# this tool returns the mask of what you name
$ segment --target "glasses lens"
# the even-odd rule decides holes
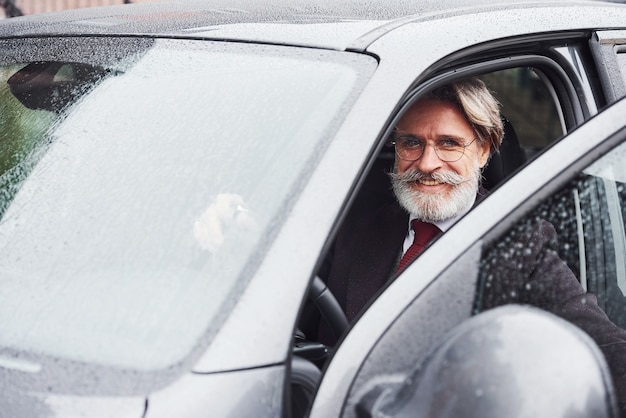
[[[404,160],[411,161],[415,161],[421,158],[427,145],[424,140],[411,136],[400,136],[395,139],[395,147],[397,156]],[[473,143],[475,139],[468,144],[460,144],[449,139],[434,144],[433,147],[438,158],[445,162],[454,162],[459,160],[464,154],[466,146],[467,147]]]
[[[453,162],[459,160],[463,156],[464,152],[464,147],[448,147],[444,148],[436,148],[437,155],[442,161],[447,162]]]
[[[395,139],[395,146],[396,152],[399,157],[404,160],[414,161],[419,159],[422,155],[424,150],[424,145],[423,141],[417,138],[409,136],[401,136]]]

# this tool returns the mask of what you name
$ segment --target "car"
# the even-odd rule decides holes
[[[619,391],[611,382],[609,367],[598,346],[576,326],[539,307],[510,305],[483,312],[475,307],[488,262],[497,264],[513,235],[537,218],[551,222],[559,235],[558,253],[615,324],[626,328],[626,174],[624,170],[626,125],[626,5],[599,1],[467,1],[185,0],[91,8],[7,19],[0,22],[0,251],[0,362],[2,415],[14,417],[252,417],[459,416],[559,416],[568,411],[584,416],[616,416]],[[506,140],[483,174],[489,195],[434,243],[350,323],[317,272],[352,206],[390,198],[386,175],[395,157],[388,143],[395,124],[410,105],[432,88],[467,77],[482,78],[500,102],[507,129]],[[309,306],[315,306],[338,334],[333,346],[309,339],[300,327]]]

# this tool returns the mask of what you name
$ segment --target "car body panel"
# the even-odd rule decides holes
[[[239,416],[243,417],[256,416],[273,417],[280,416],[282,404],[283,381],[286,375],[285,366],[272,367],[217,374],[189,374],[163,389],[152,393],[148,399],[140,396],[130,397],[80,396],[56,394],[38,394],[14,393],[10,390],[3,391],[2,416],[47,418],[60,417],[83,417],[102,418],[114,416],[120,418],[155,418],[215,416]],[[207,396],[207,394],[219,394],[219,396]]]
[[[286,375],[286,365],[237,371],[229,373],[209,374],[192,374],[185,376],[169,386],[152,394],[149,399],[145,418],[192,417],[209,416],[274,417],[279,416],[283,407],[283,400],[284,382]]]
[[[549,19],[564,25],[566,21],[570,27],[580,26],[579,21],[595,15],[607,17],[619,13],[620,5],[606,4],[600,7],[592,1],[567,2],[532,0],[524,2],[480,1],[455,1],[443,2],[432,0],[417,2],[405,0],[396,0],[378,4],[362,0],[338,3],[330,0],[316,1],[289,1],[272,2],[271,7],[250,0],[226,1],[181,0],[155,4],[138,4],[74,10],[4,20],[0,26],[0,37],[33,36],[62,34],[87,35],[141,35],[183,37],[192,36],[204,38],[250,42],[265,42],[307,46],[330,47],[334,49],[348,48],[362,50],[381,35],[409,21],[438,20],[443,17],[457,15],[464,23],[447,36],[461,37],[469,14],[498,12],[507,14],[506,9],[518,7],[522,9],[555,5],[572,10],[567,19]],[[549,15],[543,20],[538,14],[538,20],[532,22],[536,29],[524,25],[525,32],[542,31]],[[489,26],[507,21],[495,16],[489,20]],[[585,8],[584,13],[577,9],[577,4]],[[619,16],[615,16],[615,21],[619,22]]]
[[[69,395],[41,393],[30,393],[3,388],[2,403],[1,403],[3,415],[13,417],[32,417],[45,418],[68,417],[80,417],[103,418],[114,416],[122,418],[139,418],[144,416],[146,408],[146,399],[142,397],[81,397],[73,394]]]

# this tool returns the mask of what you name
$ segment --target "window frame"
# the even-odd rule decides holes
[[[626,54],[626,31],[622,30],[604,30],[595,32],[590,42],[590,48],[595,60],[598,62],[598,73],[606,99],[606,103],[612,103],[626,95],[626,73],[623,73],[626,69],[620,69],[620,63],[618,59],[618,54]]]

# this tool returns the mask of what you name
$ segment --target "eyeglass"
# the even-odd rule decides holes
[[[427,144],[425,140],[416,137],[412,135],[399,135],[391,142],[395,147],[396,154],[400,159],[408,161],[418,161],[422,156]],[[459,160],[464,155],[465,149],[475,142],[477,138],[466,144],[455,138],[442,138],[435,141],[433,147],[438,158],[445,162],[454,162]]]

